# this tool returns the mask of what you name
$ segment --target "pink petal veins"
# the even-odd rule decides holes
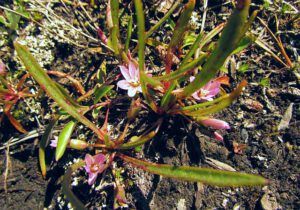
[[[136,67],[133,62],[129,62],[129,73],[131,80],[137,81],[138,79],[138,73],[139,73],[137,68]]]
[[[119,88],[126,90],[130,89],[131,87],[130,83],[126,80],[122,80],[118,82],[117,85]]]
[[[132,80],[131,79],[129,72],[129,70],[124,66],[120,65],[119,67],[122,74],[124,78],[128,81]]]
[[[85,162],[87,166],[88,167],[89,167],[94,163],[94,159],[90,154],[86,154],[85,158]]]
[[[98,154],[94,156],[95,163],[99,164],[103,164],[105,162],[106,158],[106,156],[102,154]]]

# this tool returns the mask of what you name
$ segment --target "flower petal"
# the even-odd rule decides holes
[[[137,92],[138,92],[142,93],[142,89],[141,85],[137,87]]]
[[[99,166],[99,164],[103,164],[105,162],[106,158],[106,156],[102,154],[98,154],[94,156],[95,164],[96,162]]]
[[[138,76],[139,74],[138,70],[133,62],[129,62],[129,74],[131,79],[135,81],[138,81]]]
[[[125,79],[125,80],[130,81],[131,79],[129,72],[129,70],[124,66],[120,65],[119,67],[122,74]]]
[[[131,87],[130,83],[126,80],[122,80],[118,82],[117,85],[119,88],[126,90],[130,89]]]
[[[130,97],[134,97],[137,91],[137,88],[133,87],[132,87],[128,89],[128,96]]]
[[[230,127],[228,123],[224,121],[217,119],[204,119],[206,120],[201,120],[201,123],[205,126],[206,126],[216,129],[230,129]]]
[[[89,168],[90,166],[91,168],[91,166],[94,162],[94,161],[93,157],[89,154],[86,154],[85,159],[86,166]]]
[[[190,82],[193,82],[195,78],[196,77],[192,76],[189,78]]]
[[[96,180],[96,179],[98,175],[97,171],[96,173],[89,173],[88,183],[89,185],[93,185]]]
[[[202,97],[199,97],[198,94],[199,91],[197,91],[193,93],[192,96],[194,99],[198,100],[202,100]]]
[[[57,140],[51,140],[50,146],[54,148],[58,147],[57,146]]]

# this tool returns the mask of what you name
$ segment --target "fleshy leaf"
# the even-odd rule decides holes
[[[45,179],[46,175],[47,169],[46,163],[45,156],[45,149],[47,145],[49,142],[50,136],[51,138],[52,131],[57,121],[57,117],[55,117],[55,118],[51,120],[44,133],[39,144],[39,162],[42,174]]]
[[[72,121],[71,121],[66,124],[66,125],[62,130],[58,138],[57,147],[56,146],[55,157],[56,161],[58,161],[63,155],[65,151],[70,140],[72,134],[76,126],[76,122]]]
[[[96,89],[94,95],[95,93],[95,98],[94,103],[96,103],[103,97],[112,89],[113,89],[114,85],[106,85],[104,84]]]
[[[69,114],[80,122],[87,126],[92,130],[98,135],[99,139],[103,139],[103,135],[101,131],[90,121],[81,113],[84,108],[80,110],[71,103],[66,96],[61,90],[57,84],[53,81],[51,79],[47,74],[41,67],[26,47],[16,42],[15,41],[14,45],[19,57],[21,59],[27,70],[31,75],[39,84],[44,91],[53,99]]]
[[[146,171],[166,177],[173,178],[185,181],[199,182],[211,185],[226,187],[232,187],[251,186],[264,185],[268,184],[268,180],[260,176],[256,175],[227,171],[204,168],[185,166],[175,166],[164,164],[157,164],[144,161],[127,156],[120,154],[119,156],[125,161],[132,164],[134,166]]]

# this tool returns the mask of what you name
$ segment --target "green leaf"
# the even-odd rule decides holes
[[[264,86],[262,87],[266,87],[270,86],[270,79],[266,77],[266,78],[261,79],[261,82],[260,80],[259,85]]]
[[[248,72],[249,66],[247,63],[243,63],[245,64],[240,65],[237,70],[239,71],[237,72],[245,73],[247,70]]]
[[[128,51],[130,42],[132,34],[133,20],[132,16],[130,16],[130,18],[128,22],[127,31],[127,36],[125,44],[125,50],[124,50],[126,54]]]
[[[183,89],[183,93],[180,96],[180,98],[184,98],[189,96],[209,82],[216,74],[223,65],[228,56],[235,50],[240,41],[244,36],[249,26],[247,22],[250,4],[251,0],[246,0],[238,2],[237,6],[230,17],[218,42],[216,49],[212,53],[205,64],[200,72],[196,77],[195,80]],[[250,23],[252,20],[250,18]]]
[[[230,54],[236,54],[247,48],[254,40],[253,40],[249,37],[244,37],[239,43],[235,50]]]
[[[201,33],[193,40],[193,44],[188,53],[184,58],[182,62],[182,64],[184,64],[193,56],[195,52],[199,47],[199,45],[201,41],[203,38],[203,33]]]
[[[72,134],[76,126],[76,122],[72,121],[69,121],[62,130],[58,138],[57,147],[56,146],[55,157],[56,161],[58,161],[63,155],[64,154],[71,137]]]
[[[182,40],[184,36],[183,35],[185,32],[188,25],[189,20],[191,16],[195,6],[195,0],[189,0],[184,9],[178,20],[172,37],[170,42],[168,50],[171,50],[177,46]]]
[[[97,87],[94,94],[95,94],[94,104],[98,102],[100,99],[106,95],[107,95],[107,93],[113,89],[114,85],[104,85],[106,84],[102,85],[99,87]]]
[[[14,45],[19,57],[32,77],[36,80],[44,91],[62,108],[66,111],[73,117],[80,122],[87,126],[92,130],[98,135],[99,139],[103,139],[103,133],[90,121],[81,113],[86,110],[85,106],[79,109],[73,105],[73,101],[69,101],[69,97],[66,96],[66,93],[63,93],[57,84],[53,81],[51,79],[38,63],[28,50],[27,47],[22,45],[15,41]]]
[[[205,59],[207,58],[207,54],[202,54],[196,59],[186,64],[182,65],[177,69],[179,70],[174,71],[169,74],[164,75],[155,77],[152,79],[163,80],[169,81],[177,79],[181,77],[187,72],[199,66],[204,63]]]
[[[125,144],[119,145],[121,146],[117,148],[121,150],[126,150],[134,148],[144,144],[153,138],[156,134],[155,130],[150,132],[144,135],[138,136],[133,136],[128,143],[123,143]]]
[[[49,140],[51,136],[53,129],[58,119],[58,117],[56,117],[52,119],[46,129],[41,139],[39,146],[39,162],[41,170],[43,177],[46,177],[47,168],[46,164],[45,155],[45,149],[49,142]]]
[[[211,185],[219,186],[224,187],[237,187],[248,186],[267,185],[269,181],[260,176],[256,175],[227,171],[218,170],[206,168],[193,167],[187,166],[175,166],[164,164],[157,164],[144,161],[130,157],[120,154],[119,156],[125,161],[132,164],[132,166],[140,168],[151,173],[157,174],[166,177],[173,178],[185,181],[199,182]]]
[[[138,34],[138,46],[139,70],[140,72],[144,72],[145,56],[145,20],[144,16],[143,5],[141,0],[134,0],[135,7],[136,11],[137,20]],[[144,93],[144,90],[143,91]]]
[[[165,16],[158,21],[155,25],[151,27],[149,31],[147,31],[146,35],[146,39],[148,39],[162,24],[168,19],[178,6],[181,2],[181,0],[177,0],[179,1],[175,1],[174,5],[173,5],[165,15]]]
[[[119,43],[119,8],[119,0],[110,0],[111,14],[112,18],[113,26],[111,30],[111,36],[112,48],[114,49],[114,53],[118,56],[120,54]]]
[[[18,24],[20,20],[20,15],[14,14],[16,13],[10,12],[5,10],[5,12],[7,19],[9,23],[8,25],[11,30],[17,30],[18,28]]]
[[[81,167],[85,165],[85,161],[81,160],[80,161],[70,166],[69,168],[66,172],[63,178],[62,185],[62,191],[65,196],[66,196],[67,200],[71,203],[72,207],[76,210],[82,210],[87,209],[81,201],[76,197],[72,191],[71,187],[71,183],[72,173]]]

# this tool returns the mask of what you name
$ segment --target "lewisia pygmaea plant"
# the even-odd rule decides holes
[[[61,131],[56,141],[52,141],[50,146],[55,148],[55,157],[57,161],[63,156],[67,148],[80,149],[85,153],[85,157],[74,164],[67,170],[63,183],[63,192],[74,207],[80,209],[85,207],[72,192],[70,188],[71,175],[73,171],[84,168],[88,176],[87,181],[90,185],[96,183],[97,177],[101,176],[106,169],[110,168],[111,173],[115,178],[115,203],[122,206],[126,201],[122,182],[115,173],[112,164],[116,159],[129,163],[133,166],[152,173],[185,181],[200,182],[212,185],[223,186],[250,186],[267,184],[267,180],[260,176],[242,173],[187,166],[176,166],[153,163],[127,156],[124,152],[129,150],[133,151],[156,136],[164,120],[164,115],[179,115],[199,123],[201,125],[217,130],[230,128],[228,123],[219,119],[215,119],[213,115],[230,105],[241,93],[247,82],[243,81],[230,93],[225,93],[220,91],[222,85],[228,85],[228,78],[215,76],[223,65],[228,56],[232,54],[247,31],[256,14],[255,12],[248,20],[250,0],[238,0],[234,10],[222,32],[221,36],[213,49],[204,50],[200,47],[211,41],[212,33],[200,34],[187,51],[179,50],[187,30],[188,23],[195,6],[195,0],[189,0],[185,5],[181,13],[170,41],[167,46],[164,62],[165,71],[149,75],[146,71],[145,53],[146,42],[151,36],[170,16],[175,9],[180,5],[181,1],[176,2],[169,12],[155,25],[145,32],[145,26],[143,6],[141,0],[134,0],[137,20],[137,26],[138,42],[137,46],[130,47],[131,33],[133,21],[129,20],[126,42],[122,43],[119,26],[119,0],[109,0],[107,6],[107,30],[98,29],[98,35],[103,44],[107,46],[108,53],[118,60],[121,79],[116,83],[118,94],[122,94],[125,89],[132,102],[127,115],[128,119],[124,123],[123,130],[116,135],[112,135],[108,128],[109,106],[113,106],[112,99],[108,94],[114,87],[114,82],[98,84],[90,91],[82,91],[82,96],[75,100],[60,86],[49,77],[29,52],[27,48],[17,42],[13,43],[19,56],[29,73],[46,93],[50,97],[62,108],[65,120],[67,114],[68,121]],[[136,120],[140,109],[150,109],[161,117],[158,121],[154,123],[141,136],[132,136],[129,131],[129,124]],[[41,140],[39,154],[42,175],[46,176],[45,150],[49,143],[53,127],[62,117],[62,113],[56,113],[47,128]],[[79,122],[89,128],[97,136],[95,141],[73,140],[71,137]],[[105,120],[102,125],[98,125],[98,121],[93,121],[88,117],[87,113],[94,110],[101,106],[107,109]],[[94,96],[93,104],[83,105],[81,101],[86,100]],[[214,132],[214,137],[218,140],[224,139],[218,132]],[[221,31],[219,27],[213,30],[213,34]],[[179,63],[173,63],[175,55]],[[77,81],[69,76],[70,81]],[[106,98],[102,102],[98,100],[102,98]],[[83,87],[75,82],[77,87]],[[72,142],[78,142],[77,147]],[[196,54],[196,49],[201,52]],[[110,33],[108,37],[105,33]]]

